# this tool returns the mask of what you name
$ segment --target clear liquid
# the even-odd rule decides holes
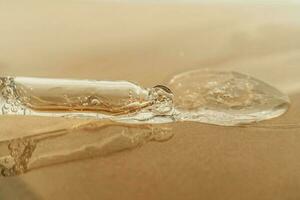
[[[284,94],[275,88],[264,82],[247,75],[236,72],[204,70],[197,70],[183,73],[175,76],[168,82],[167,86],[171,88],[174,94],[174,102],[176,110],[176,119],[182,121],[193,121],[218,125],[231,126],[243,124],[247,124],[277,117],[281,115],[287,111],[290,103],[288,96]]]

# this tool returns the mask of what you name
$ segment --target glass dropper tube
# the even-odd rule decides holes
[[[0,79],[0,88],[1,92],[0,101],[2,114],[25,115],[56,116],[103,118],[118,116],[131,115],[138,113],[146,113],[152,115],[161,115],[166,114],[173,109],[172,100],[173,95],[167,87],[163,86],[157,86],[153,88],[144,88],[131,82],[125,81],[107,81],[85,80],[56,79],[40,78],[15,77],[4,77]]]

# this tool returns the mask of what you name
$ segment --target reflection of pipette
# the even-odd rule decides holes
[[[0,177],[13,176],[38,168],[71,161],[96,156],[103,156],[128,149],[132,149],[149,141],[164,141],[170,139],[174,133],[171,130],[171,126],[167,124],[158,124],[154,125],[148,124],[129,124],[119,123],[108,120],[98,120],[96,121],[86,121],[73,127],[43,132],[24,137],[17,138],[9,140],[0,141]]]

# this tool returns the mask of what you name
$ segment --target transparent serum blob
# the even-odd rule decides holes
[[[255,122],[272,118],[279,116],[286,112],[289,106],[289,100],[288,96],[264,82],[250,76],[236,72],[228,71],[196,70],[183,73],[175,76],[169,81],[168,85],[174,94],[174,101],[176,110],[175,117],[177,120],[186,121],[194,121],[212,124],[229,126]]]

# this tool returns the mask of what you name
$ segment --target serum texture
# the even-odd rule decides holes
[[[289,100],[288,96],[266,83],[250,76],[236,72],[227,71],[197,70],[186,72],[175,76],[168,82],[167,86],[171,88],[175,96],[174,100],[177,113],[176,119],[184,121],[194,121],[219,125],[229,126],[255,122],[276,117],[286,112],[289,106]]]

